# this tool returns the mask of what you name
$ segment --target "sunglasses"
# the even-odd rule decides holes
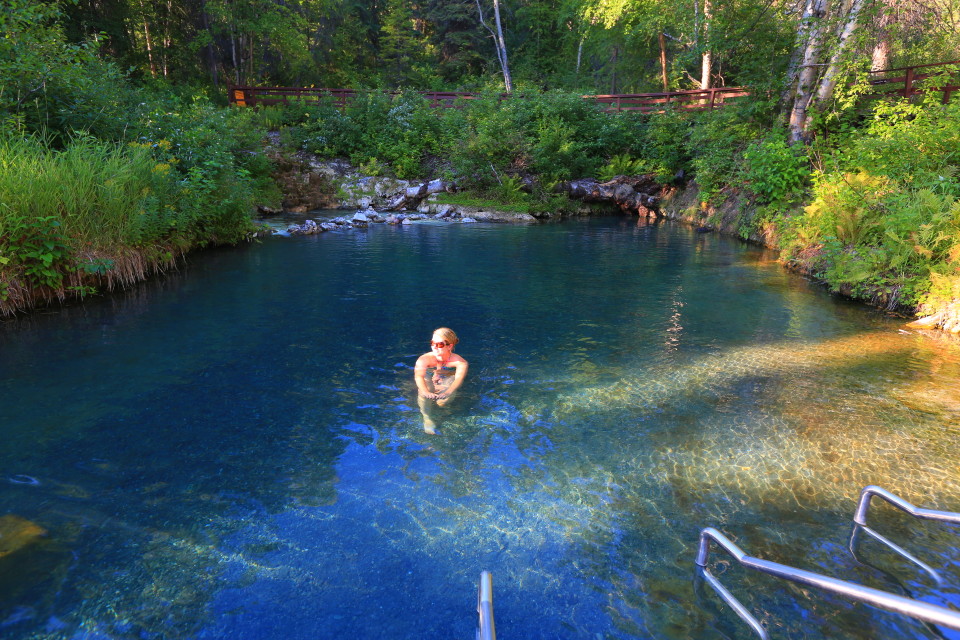
[[[441,349],[446,347],[449,346],[447,342],[443,341],[445,342],[430,342],[431,346],[436,348]]]

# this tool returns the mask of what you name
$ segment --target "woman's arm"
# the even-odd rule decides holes
[[[430,391],[426,378],[426,374],[428,366],[426,360],[427,356],[425,355],[417,359],[414,373],[416,385],[417,385],[419,394],[424,397],[430,399],[437,399],[437,394]]]
[[[468,362],[462,359],[451,364],[456,368],[454,379],[452,383],[440,393],[434,395],[434,397],[439,400],[445,399],[451,396],[462,384],[468,369]]]

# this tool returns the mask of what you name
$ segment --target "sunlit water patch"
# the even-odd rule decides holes
[[[955,526],[917,523],[881,505],[870,514],[879,529],[942,571],[941,587],[876,545],[864,544],[857,562],[847,548],[856,496],[864,484],[880,484],[921,506],[960,511],[960,350],[951,342],[900,330],[900,321],[830,297],[751,247],[666,225],[638,226],[630,219],[610,219],[520,228],[477,225],[394,227],[284,239],[196,256],[187,268],[123,295],[4,323],[0,330],[0,412],[6,444],[0,462],[0,636],[14,638],[472,638],[479,571],[493,571],[498,632],[508,638],[747,638],[748,631],[692,579],[698,531],[717,526],[755,555],[949,606],[960,606],[960,557]],[[957,638],[903,618],[749,575],[720,557],[716,569],[778,638]],[[439,413],[439,434],[425,434],[411,372],[434,327],[453,326],[472,368],[460,398]]]

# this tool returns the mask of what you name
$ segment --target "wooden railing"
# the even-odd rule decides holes
[[[661,111],[668,107],[686,110],[705,110],[722,106],[732,99],[749,95],[748,91],[740,86],[712,89],[640,94],[584,95],[584,99],[593,101],[609,112],[625,112],[629,111],[648,112]],[[307,104],[330,100],[339,108],[343,108],[364,92],[358,90],[326,88],[230,86],[228,90],[230,102],[239,106],[266,106],[284,104],[299,100]],[[435,108],[457,108],[463,105],[462,101],[477,99],[481,94],[466,92],[418,92]],[[509,94],[499,94],[501,100],[516,97]]]
[[[606,111],[615,112],[632,111],[647,112],[660,111],[669,106],[687,110],[711,109],[722,106],[728,101],[732,99],[749,95],[749,91],[742,87],[726,87],[701,90],[692,90],[672,92],[637,94],[595,95],[585,95],[584,98],[603,105]]]
[[[332,99],[333,104],[339,108],[343,108],[358,96],[367,92],[350,89],[302,87],[276,87],[230,86],[228,90],[230,103],[240,106],[268,106],[282,104],[286,105],[295,100],[311,103],[318,103],[325,99]],[[457,99],[475,99],[478,94],[463,92],[418,92],[430,102],[430,107],[454,107]],[[385,92],[389,95],[397,95],[397,92]]]
[[[943,92],[943,103],[947,103],[950,99],[953,92],[960,90],[960,60],[938,63],[868,72],[868,83],[876,89],[867,95],[872,97],[897,95],[908,98],[918,94],[932,92]],[[942,73],[948,71],[945,81],[938,86],[923,86],[922,81]],[[955,67],[952,71],[950,66]]]

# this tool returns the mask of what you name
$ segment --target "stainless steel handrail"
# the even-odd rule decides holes
[[[481,572],[478,589],[478,597],[477,610],[479,618],[476,634],[476,640],[496,640],[496,636],[493,611],[493,598],[492,575],[489,571],[485,570]]]
[[[858,540],[859,540],[858,533],[862,531],[908,561],[916,565],[928,574],[935,582],[938,586],[942,586],[944,582],[939,573],[929,565],[917,558],[901,547],[883,536],[869,527],[858,524],[854,524],[849,543],[848,548],[854,558],[858,561],[883,571],[871,564],[866,563],[857,556]]]
[[[918,519],[925,519],[951,523],[960,524],[960,513],[934,510],[917,507],[889,491],[875,485],[869,485],[862,489],[857,508],[853,519],[855,524],[851,536],[849,547],[852,555],[857,559],[856,550],[859,530],[862,530],[874,539],[888,547],[892,551],[921,568],[935,580],[938,586],[943,584],[943,580],[939,573],[931,567],[902,548],[867,526],[867,517],[872,497],[876,496]]]
[[[820,588],[847,598],[960,631],[960,612],[845,581],[781,564],[749,556],[739,547],[717,529],[710,527],[701,532],[696,564],[704,570],[707,566],[711,539],[719,545],[745,567],[798,583]],[[739,613],[747,610],[731,594],[718,591],[719,595]],[[751,616],[752,621],[740,615],[763,639],[768,636],[757,628],[760,624]],[[712,587],[718,580],[709,581]]]
[[[875,496],[879,497],[901,510],[917,518],[941,521],[960,525],[960,513],[919,508],[890,492],[876,485],[870,485],[863,488],[853,522],[862,526],[867,526],[866,520],[871,498]]]
[[[735,611],[739,617],[749,625],[758,635],[763,640],[769,640],[769,636],[758,620],[750,613],[748,609],[734,597],[704,565],[699,568],[700,573],[707,582],[713,588],[723,601]]]

